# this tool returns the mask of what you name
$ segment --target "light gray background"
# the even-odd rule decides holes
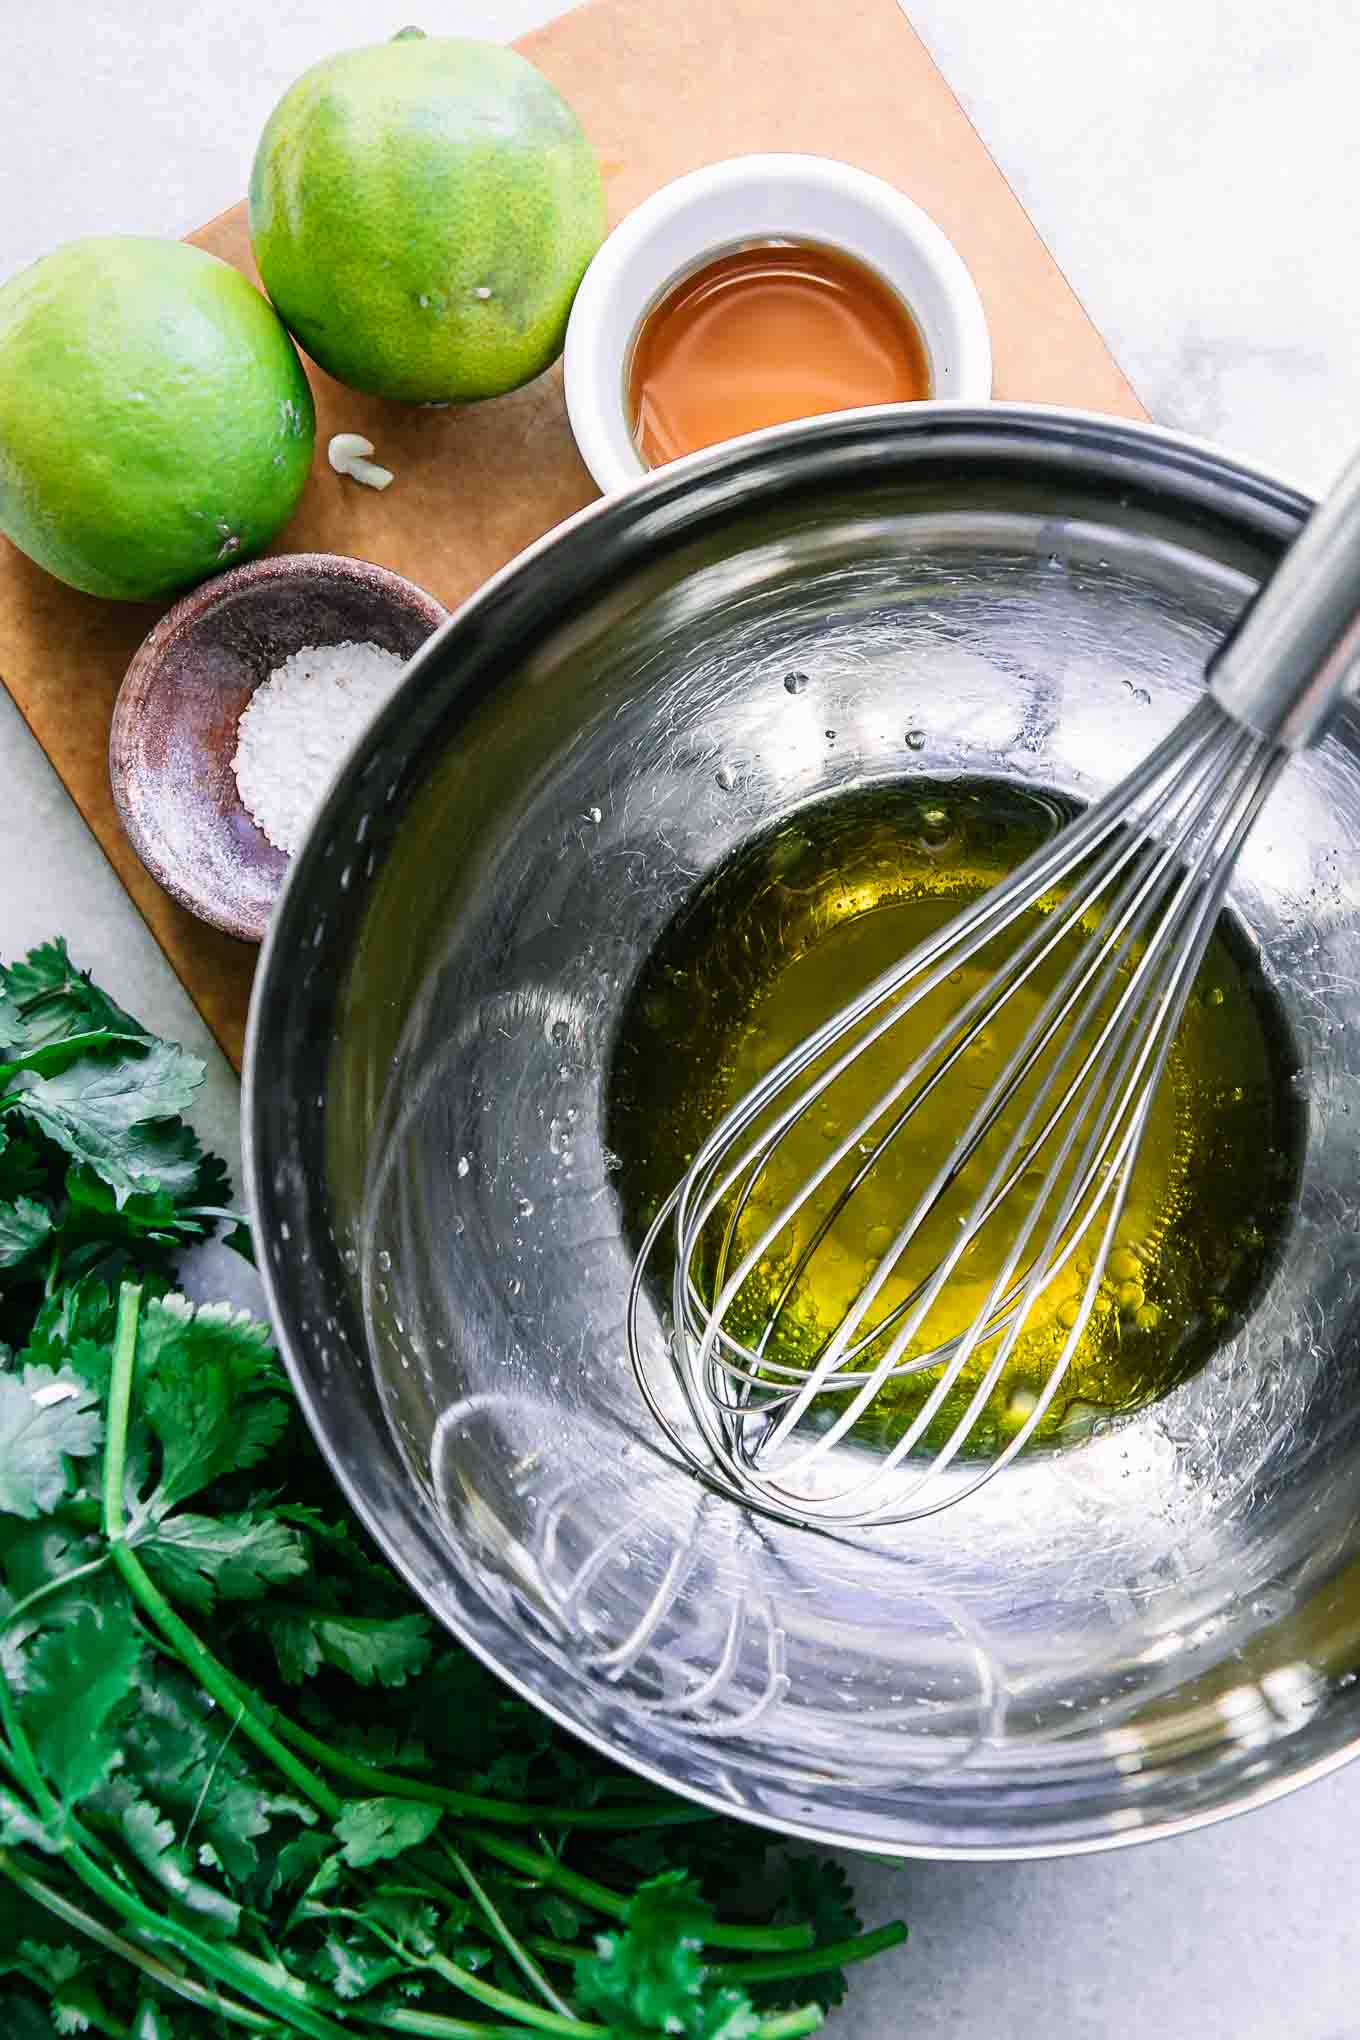
[[[1155,417],[1216,438],[1316,490],[1360,437],[1360,127],[1353,110],[1360,65],[1360,7],[1350,0],[913,0],[907,10]],[[913,1925],[908,1949],[862,1974],[835,2028],[849,2040],[1124,2040],[1189,2040],[1205,2031],[1242,2040],[1360,2040],[1360,1769],[1218,1830],[1124,1854],[1051,1865],[866,1867],[859,1878],[871,1915],[902,1911]],[[0,0],[0,279],[62,239],[93,231],[183,232],[241,195],[258,131],[278,94],[302,68],[340,46],[387,37],[413,16],[426,30],[508,38],[558,11],[552,0],[409,0],[290,0]],[[199,1048],[210,1068],[198,1117],[205,1136],[236,1158],[237,1085],[6,696],[0,698],[0,955],[64,931],[77,958],[148,1023]]]

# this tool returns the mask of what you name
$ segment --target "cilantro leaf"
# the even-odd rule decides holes
[[[66,1285],[42,1302],[33,1320],[26,1343],[19,1356],[21,1361],[60,1367],[74,1346],[82,1342],[108,1350],[113,1342],[117,1309],[109,1286],[100,1280],[88,1279]],[[108,1375],[107,1361],[101,1375],[86,1375],[97,1386],[106,1388]]]
[[[308,1823],[316,1818],[310,1807],[272,1789],[261,1777],[235,1727],[180,1667],[162,1664],[140,1681],[124,1737],[125,1765],[143,1794],[177,1822],[183,1838],[194,1835],[211,1848],[229,1876],[242,1885],[253,1877],[260,1861],[257,1845],[271,1835],[276,1818],[283,1813]],[[286,1847],[310,1844],[307,1836]],[[322,1838],[321,1853],[330,1845]]]
[[[31,1845],[47,1853],[58,1853],[61,1847],[60,1835],[50,1832],[44,1822],[20,1799],[0,1784],[0,1845],[7,1846]]]
[[[20,1715],[50,1787],[67,1806],[75,1804],[102,1783],[119,1760],[120,1740],[115,1717],[126,1708],[144,1647],[130,1612],[122,1602],[100,1608],[88,1602],[72,1621],[56,1629],[45,1629],[24,1651],[26,1685]]]
[[[106,1549],[98,1537],[88,1534],[84,1526],[68,1521],[59,1513],[36,1519],[23,1520],[12,1516],[0,1519],[0,1575],[16,1601],[42,1589],[51,1587]],[[30,1633],[74,1616],[92,1599],[98,1600],[102,1584],[92,1577],[75,1583],[68,1591],[51,1591],[45,1596],[42,1608],[32,1612]]]
[[[56,1946],[26,1938],[19,1942],[17,1952],[24,1965],[25,1973],[36,1980],[39,1976],[52,1990],[71,1980],[79,1971],[82,1965],[80,1954],[70,1945]],[[3,1957],[0,1957],[0,1970],[4,1967]]]
[[[728,1986],[707,1991],[696,2014],[692,2014],[683,2031],[694,2040],[750,2040],[760,2030],[761,2020],[746,1994]]]
[[[266,1903],[270,1903],[281,1894],[287,1894],[301,1887],[309,1887],[330,1855],[331,1843],[327,1835],[313,1830],[297,1836],[279,1849],[268,1878],[264,1895]]]
[[[159,1583],[172,1596],[200,1612],[209,1612],[217,1599],[248,1601],[257,1599],[273,1587],[305,1574],[310,1567],[305,1541],[297,1531],[275,1520],[245,1515],[211,1517],[182,1512],[162,1519],[151,1537],[138,1543],[139,1554]]]
[[[685,2040],[752,2040],[761,2022],[745,1992],[709,1983],[701,1952],[704,1934],[714,1915],[693,1880],[680,1871],[668,1871],[642,1884],[628,1905],[623,1933],[611,1932],[597,1937],[596,1953],[577,1962],[577,1999],[604,2016],[615,2038],[659,2032],[685,2036]]]
[[[666,1872],[640,1886],[625,1915],[625,1930],[598,1936],[596,1954],[577,1964],[577,1994],[581,2001],[624,2031],[689,2032],[706,1974],[701,1955],[703,1928],[712,1915],[693,1881],[678,1872]]]
[[[34,949],[21,962],[0,969],[0,1052],[22,1052],[71,1035],[100,1029],[115,1033],[144,1034],[144,1029],[71,964],[65,941],[59,939]]]
[[[52,1216],[47,1207],[26,1195],[18,1195],[12,1202],[0,1205],[0,1269],[13,1267],[37,1251],[51,1235],[53,1228]]]
[[[474,1914],[471,1905],[459,1910],[446,1906],[442,1913],[426,1902],[381,1890],[363,1904],[362,1915],[365,1924],[378,1929],[403,1949],[421,1957],[429,1955],[438,1947],[441,1936],[453,1928],[461,1929]],[[475,1968],[479,1964],[471,1962],[466,1965]]]
[[[100,1995],[86,1976],[81,1976],[61,1986],[53,1995],[52,2008],[55,2031],[61,2035],[82,2034],[99,2030],[108,2031],[109,2013]]]
[[[177,1845],[175,1824],[139,1795],[134,1785],[119,1774],[106,1783],[91,1802],[96,1810],[115,1823],[130,1852],[187,1913],[193,1914],[196,1924],[226,1938],[235,1935],[240,1928],[241,1908],[217,1888],[193,1874],[185,1851]]]
[[[10,1080],[8,1104],[19,1109],[76,1162],[88,1164],[112,1187],[120,1205],[129,1194],[162,1190],[183,1194],[196,1180],[201,1154],[196,1138],[179,1117],[188,1107],[205,1071],[202,1062],[174,1045],[149,1038],[146,1047],[123,1039],[78,1055],[68,1066],[48,1076],[25,1069]]]
[[[71,1166],[64,1181],[67,1203],[62,1228],[67,1255],[80,1246],[87,1253],[95,1242],[106,1248],[115,1243],[132,1246],[143,1242],[188,1245],[208,1236],[213,1222],[183,1208],[183,1197],[203,1198],[202,1164],[178,1198],[163,1188],[126,1194],[121,1198],[90,1166]],[[77,1274],[80,1270],[68,1259],[65,1265]]]
[[[358,1947],[332,1929],[312,1961],[312,1973],[332,1988],[341,1999],[351,2000],[366,1995],[379,1986],[400,1977],[407,1966],[403,1958],[384,1952]]]
[[[59,2035],[83,2033],[99,2027],[108,2031],[109,2017],[105,2006],[84,1968],[84,1957],[74,1948],[65,1944],[58,1946],[29,1937],[20,1940],[14,1954],[7,1960],[0,1950],[0,1970],[19,1974],[50,1997],[53,2028]]]
[[[40,1194],[48,1185],[48,1174],[36,1142],[21,1138],[11,1139],[4,1125],[0,1122],[0,1200],[13,1201],[23,1196]]]
[[[144,1309],[139,1335],[137,1392],[142,1412],[162,1447],[162,1466],[154,1506],[162,1512],[229,1473],[253,1467],[278,1440],[287,1421],[288,1405],[277,1397],[254,1393],[261,1385],[275,1385],[268,1328],[226,1305],[194,1306],[180,1296],[153,1299]]]
[[[69,1369],[57,1372],[46,1366],[29,1366],[20,1373],[0,1372],[0,1512],[31,1520],[54,1510],[70,1486],[70,1460],[92,1455],[102,1438],[103,1425],[94,1391]]]
[[[145,1995],[138,2002],[129,2032],[129,2040],[175,2040],[179,2030],[165,2008]]]
[[[335,1832],[342,1845],[343,1858],[354,1869],[401,1854],[404,1850],[426,1840],[440,1822],[441,1810],[427,1803],[382,1797],[349,1802],[335,1824]]]
[[[417,1613],[383,1617],[353,1616],[339,1611],[290,1603],[283,1608],[265,1605],[258,1622],[273,1644],[280,1671],[287,1682],[297,1685],[327,1664],[345,1673],[361,1685],[400,1686],[423,1667],[432,1647],[428,1619]]]

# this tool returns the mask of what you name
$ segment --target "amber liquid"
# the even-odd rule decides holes
[[[931,395],[928,359],[922,338],[907,308],[883,280],[858,260],[815,244],[769,243],[730,250],[680,281],[647,315],[633,349],[629,371],[629,405],[638,450],[651,466],[757,428],[871,404],[918,400]]]

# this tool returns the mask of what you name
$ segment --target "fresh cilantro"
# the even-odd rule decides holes
[[[167,1043],[138,1044],[133,1038],[108,1036],[96,1042],[49,1076],[34,1068],[20,1068],[8,1079],[9,1103],[79,1164],[88,1164],[113,1190],[120,1206],[130,1194],[163,1191],[182,1196],[195,1188],[200,1154],[192,1133],[179,1122],[202,1078],[202,1063]]]
[[[577,1992],[584,2005],[599,2012],[618,2033],[670,2032],[698,2040],[706,2016],[703,1929],[713,1916],[692,1881],[679,1872],[668,1872],[642,1885],[628,1907],[623,1931],[599,1935],[595,1954],[580,1963]],[[729,2039],[746,2040],[754,2024]]]
[[[181,1907],[217,1934],[232,1935],[240,1928],[241,1908],[215,1886],[195,1876],[187,1853],[177,1845],[175,1824],[139,1795],[127,1778],[115,1775],[92,1801],[93,1808],[113,1821],[132,1855]]]
[[[0,1268],[12,1268],[37,1253],[53,1233],[53,1218],[46,1206],[21,1193],[11,1203],[0,1205]]]
[[[74,1374],[39,1365],[0,1374],[0,1511],[31,1520],[51,1511],[70,1487],[70,1461],[88,1456],[97,1449],[103,1430],[96,1394]]]
[[[276,1381],[267,1330],[226,1305],[194,1308],[182,1298],[170,1297],[149,1303],[138,1348],[139,1396],[143,1414],[161,1444],[162,1462],[155,1506],[164,1511],[228,1474],[255,1466],[278,1441],[289,1415],[282,1397],[253,1393],[264,1379],[272,1387]]]
[[[270,1589],[306,1574],[310,1565],[305,1543],[298,1532],[275,1520],[248,1515],[213,1517],[180,1512],[163,1521],[149,1540],[137,1546],[154,1577],[173,1597],[199,1612],[210,1611],[216,1600],[257,1600]]]
[[[128,1708],[130,1692],[145,1646],[130,1610],[122,1606],[102,1609],[87,1604],[71,1622],[44,1630],[25,1650],[20,1718],[48,1785],[62,1803],[72,1806],[101,1783],[120,1762],[121,1739],[117,1717]]]
[[[185,2029],[178,2021],[172,2019],[167,2009],[149,1997],[144,1997],[137,2004],[129,2031],[129,2040],[179,2040]]]
[[[315,1810],[294,1795],[271,1787],[251,1760],[251,1749],[192,1679],[177,1665],[160,1663],[140,1679],[124,1735],[125,1761],[145,1793],[175,1824],[178,1833],[211,1850],[236,1888],[250,1889],[263,1860],[275,1865],[292,1847],[316,1845],[323,1854],[330,1842],[297,1831],[299,1822],[315,1822]]]
[[[400,1686],[425,1663],[431,1649],[428,1619],[415,1611],[393,1616],[357,1616],[317,1607],[287,1604],[262,1610],[260,1626],[273,1645],[281,1673],[290,1684],[299,1684],[329,1664],[363,1685]]]
[[[72,1035],[96,1031],[131,1035],[146,1031],[71,964],[65,942],[60,939],[32,950],[23,961],[0,969],[0,1052],[12,1056]]]
[[[439,1808],[418,1802],[388,1798],[350,1801],[335,1827],[345,1860],[354,1869],[402,1854],[405,1850],[428,1839],[440,1820]]]
[[[0,972],[0,2014],[4,2040],[101,2032],[126,2040],[223,2040],[242,2031],[335,2040],[383,2031],[592,2031],[603,2040],[798,2040],[842,1987],[838,1967],[899,1938],[896,1929],[859,1937],[841,1872],[653,1795],[571,1740],[436,1633],[346,1513],[301,1421],[264,1327],[225,1307],[195,1306],[173,1291],[175,1254],[232,1221],[227,1176],[183,1120],[201,1065],[140,1027],[79,972],[59,942]],[[718,1922],[703,1889],[740,1892],[745,1917]]]

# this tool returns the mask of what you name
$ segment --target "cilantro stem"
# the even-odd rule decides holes
[[[2,1752],[6,1767],[32,1798],[42,1814],[50,1822],[55,1822],[59,1809],[48,1787],[17,1713],[8,1677],[0,1670],[0,1724],[8,1744],[8,1751]]]
[[[527,1826],[566,1826],[630,1832],[639,1828],[710,1821],[718,1818],[708,1809],[677,1801],[637,1806],[585,1809],[511,1802],[466,1793],[392,1773],[345,1754],[282,1715],[275,1718],[278,1734],[300,1751],[370,1793],[430,1803],[471,1818]]]
[[[812,2004],[762,2020],[756,2031],[756,2040],[796,2040],[817,2030],[823,2022],[823,2015],[819,2006]]]
[[[35,1606],[47,1598],[104,1569],[110,1561],[110,1555],[106,1550],[97,1557],[70,1571],[57,1576],[35,1589],[12,1607],[0,1625],[0,1636],[6,1632]]]
[[[521,2040],[523,2029],[521,2025],[507,2026],[400,2008],[369,2011],[366,2015],[378,2028],[421,2036],[429,2036],[429,2040]]]
[[[314,2008],[309,1987],[286,1975],[277,1965],[267,1965],[246,1954],[207,1941],[168,1915],[158,1915],[128,1888],[107,1873],[68,1831],[63,1840],[63,1858],[81,1882],[129,1925],[155,1942],[168,1943],[195,1963],[203,1973],[238,1990],[273,2012],[275,2024],[281,2018],[312,2040],[347,2040],[345,2029]],[[0,1867],[8,1873],[7,1853],[0,1849]]]
[[[616,1892],[576,1872],[553,1857],[481,1829],[469,1830],[469,1839],[502,1863],[568,1893],[593,1909],[620,1920],[626,1919],[629,1901]],[[763,1928],[734,1925],[713,1921],[702,1926],[702,1939],[706,1945],[765,1952],[800,1951],[812,1948],[815,1936],[808,1924]]]
[[[551,2008],[565,2017],[571,2018],[571,2007],[561,1998],[525,1946],[513,1933],[489,1894],[459,1852],[446,1843],[446,1853],[508,1955],[525,1978]]]
[[[813,1975],[870,1958],[907,1940],[907,1927],[901,1922],[892,1922],[880,1928],[836,1943],[820,1945],[803,1954],[783,1957],[765,1956],[751,1960],[713,1965],[709,1973],[715,1980],[741,1988],[751,1984]]]
[[[499,2010],[517,2019],[524,2025],[530,2025],[568,2040],[609,2040],[609,2030],[597,2024],[541,2008],[500,1989],[436,1952],[423,1958],[425,1964],[450,1983],[490,2009]]]
[[[751,1960],[708,1965],[708,1975],[713,1981],[741,1988],[758,1983],[811,1976],[867,1959],[903,1942],[908,1937],[905,1924],[895,1922],[873,1931],[838,1942],[819,1945],[803,1953],[792,1955],[764,1955]],[[546,1960],[572,1965],[581,1958],[581,1947],[539,1936],[528,1936],[527,1945]]]
[[[109,1396],[102,1493],[104,1532],[111,1545],[121,1544],[125,1533],[124,1500],[128,1432],[141,1296],[141,1286],[124,1282],[120,1288]]]
[[[277,2026],[277,2020],[223,1998],[218,1992],[202,1987],[112,1930],[78,1904],[24,1867],[20,1858],[0,1848],[0,1873],[53,1915],[98,1946],[141,1971],[165,1989],[208,2011],[257,2032],[270,2032]]]
[[[123,1499],[127,1441],[141,1293],[139,1285],[124,1283],[120,1289],[110,1390],[103,1493],[104,1527],[115,1564],[136,1600],[176,1654],[250,1741],[273,1761],[294,1786],[331,1820],[338,1818],[346,1802],[301,1761],[257,1714],[247,1691],[221,1666],[158,1588],[126,1540]]]
[[[571,1869],[553,1857],[482,1829],[472,1829],[467,1837],[484,1851],[507,1866],[560,1889],[606,1916],[621,1920],[626,1918],[628,1901],[619,1894]]]

